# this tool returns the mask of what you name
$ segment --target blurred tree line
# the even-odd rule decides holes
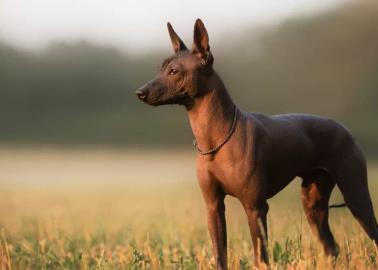
[[[156,146],[177,145],[190,146],[192,136],[184,109],[176,106],[168,106],[157,108],[147,106],[137,100],[134,94],[136,88],[154,76],[160,63],[170,52],[159,51],[141,56],[123,54],[115,49],[98,46],[85,42],[80,42],[73,44],[55,43],[38,52],[28,52],[0,43],[0,143],[61,144],[104,144],[122,146]],[[294,18],[275,28],[260,30],[245,29],[242,35],[230,35],[232,43],[212,44],[216,70],[220,73],[236,102],[244,110],[265,112],[270,114],[294,112],[314,113],[336,118],[349,128],[369,155],[378,155],[378,105],[378,5],[371,2],[359,2],[315,16]]]

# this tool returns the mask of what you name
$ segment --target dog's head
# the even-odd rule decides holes
[[[170,37],[174,52],[174,55],[164,60],[156,77],[152,80],[148,82],[135,92],[138,98],[148,104],[156,106],[167,104],[178,104],[190,107],[193,103],[195,98],[204,95],[206,90],[205,84],[213,71],[213,57],[210,51],[209,40],[206,28],[201,20],[197,18],[194,28],[194,39],[192,48],[189,51],[183,42],[173,29],[170,23],[167,24]]]

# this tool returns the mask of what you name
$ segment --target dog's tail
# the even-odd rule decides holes
[[[333,204],[328,207],[330,208],[337,208],[346,207],[347,205],[345,202],[341,204]]]

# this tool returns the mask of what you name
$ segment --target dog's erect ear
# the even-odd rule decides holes
[[[201,19],[197,19],[194,26],[194,38],[193,42],[192,53],[198,55],[201,59],[203,62],[203,64],[207,64],[212,57],[211,56],[209,43],[209,39],[207,31]]]
[[[176,33],[173,28],[171,24],[168,22],[167,24],[168,30],[170,37],[172,45],[173,48],[175,53],[179,53],[178,52],[187,50],[187,48],[183,42],[180,38]]]

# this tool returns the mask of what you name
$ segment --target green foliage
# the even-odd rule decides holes
[[[281,243],[275,242],[274,244],[272,252],[273,257],[273,261],[281,265],[285,266],[301,259],[303,259],[303,256],[301,256],[302,250],[302,244],[300,240],[301,239],[286,239],[284,248],[279,244]]]
[[[73,44],[57,43],[38,53],[25,52],[0,43],[0,141],[19,143],[90,144],[143,145],[190,145],[191,135],[184,110],[178,107],[154,108],[146,106],[135,98],[134,90],[153,77],[161,60],[172,52],[158,52],[138,57],[121,53],[115,49],[97,46],[84,42]],[[232,36],[232,46],[225,43],[212,44],[215,58],[215,68],[219,71],[236,102],[245,110],[273,113],[302,112],[320,114],[336,118],[350,128],[357,139],[369,154],[378,154],[376,115],[378,111],[378,78],[376,74],[378,67],[378,5],[372,2],[350,4],[317,16],[294,18],[273,29],[266,29],[259,34],[249,29],[243,30],[243,36]]]

